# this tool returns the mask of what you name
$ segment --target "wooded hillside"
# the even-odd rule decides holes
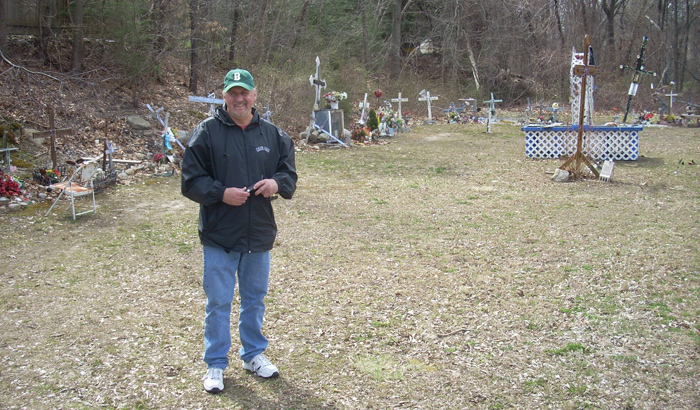
[[[313,98],[307,77],[313,73],[315,56],[322,58],[321,75],[333,90],[347,91],[346,112],[353,109],[365,93],[380,88],[392,96],[399,91],[411,96],[428,87],[447,102],[467,97],[482,99],[492,92],[504,101],[504,106],[557,101],[565,104],[569,95],[569,70],[572,48],[582,52],[584,35],[590,34],[598,71],[596,79],[596,109],[624,108],[632,72],[620,69],[621,64],[635,68],[643,37],[648,37],[643,67],[658,76],[641,76],[638,95],[633,102],[634,110],[656,110],[650,85],[678,91],[681,100],[691,100],[700,88],[700,56],[696,47],[700,42],[700,0],[635,0],[507,0],[496,2],[488,0],[129,0],[31,0],[19,2],[0,0],[0,40],[2,72],[3,110],[10,112],[29,112],[44,104],[65,105],[69,99],[102,98],[107,89],[113,102],[115,97],[137,108],[155,102],[152,93],[170,91],[180,99],[219,91],[224,71],[234,67],[247,67],[255,76],[260,89],[259,103],[269,104],[277,122],[297,130],[304,127]],[[33,31],[35,36],[13,34]]]

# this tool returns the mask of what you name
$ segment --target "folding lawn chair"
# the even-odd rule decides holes
[[[89,161],[83,163],[77,168],[68,181],[51,185],[51,188],[60,190],[61,192],[45,215],[48,216],[51,211],[63,194],[69,195],[71,201],[69,206],[72,210],[72,216],[74,221],[78,215],[90,213],[96,213],[96,206],[93,182],[94,176],[98,168],[97,162],[93,161]],[[88,195],[92,195],[92,209],[76,213],[75,204],[75,197],[82,197]],[[78,176],[79,182],[73,182]]]

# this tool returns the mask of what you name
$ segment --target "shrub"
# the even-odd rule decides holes
[[[371,130],[375,130],[378,128],[379,124],[379,120],[377,116],[376,112],[374,109],[370,109],[369,113],[369,117],[367,123]]]

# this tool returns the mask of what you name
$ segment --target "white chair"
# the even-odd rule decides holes
[[[88,161],[79,166],[68,181],[51,185],[52,189],[57,189],[61,191],[59,195],[45,215],[48,216],[51,211],[63,194],[69,195],[71,201],[69,206],[72,210],[72,216],[74,221],[77,216],[89,213],[96,213],[96,206],[93,182],[94,176],[98,168],[97,162],[93,161]],[[88,210],[76,213],[75,204],[75,198],[89,195],[92,195],[92,208]],[[79,182],[73,182],[78,176]]]

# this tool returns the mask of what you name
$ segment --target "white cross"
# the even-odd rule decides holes
[[[425,90],[420,91],[421,98],[417,99],[420,101],[427,101],[427,105],[428,111],[429,122],[432,122],[431,101],[432,100],[436,100],[440,97],[432,97],[430,96],[430,92]]]
[[[316,65],[315,75],[310,75],[309,80],[310,84],[315,87],[315,91],[314,110],[317,111],[319,110],[319,106],[321,93],[321,88],[326,89],[326,80],[319,80],[319,74],[320,60],[318,56],[317,56],[315,61]]]
[[[365,113],[366,115],[366,110],[369,110],[370,106],[370,105],[367,101],[367,93],[365,93],[364,96],[364,101],[359,104],[359,106],[362,110],[361,117],[359,122],[362,124],[366,124],[366,120]]]
[[[401,119],[402,119],[402,107],[401,103],[403,102],[407,102],[409,100],[406,98],[402,98],[402,94],[400,91],[398,94],[398,98],[394,98],[390,100],[393,102],[398,102],[398,118]]]
[[[671,114],[672,113],[673,103],[673,98],[674,96],[678,96],[678,94],[674,94],[672,90],[671,93],[667,94],[664,95],[670,98],[669,110]]]
[[[215,105],[224,105],[224,100],[220,99],[214,98],[215,93],[210,93],[207,97],[189,96],[189,102],[196,102],[205,103],[209,104],[210,114],[213,116],[215,109]]]
[[[498,100],[494,99],[493,93],[491,93],[491,100],[484,101],[484,103],[490,103],[490,106],[488,114],[487,125],[487,132],[491,134],[491,124],[492,112],[495,111],[495,103],[498,102],[502,102],[502,100]]]

